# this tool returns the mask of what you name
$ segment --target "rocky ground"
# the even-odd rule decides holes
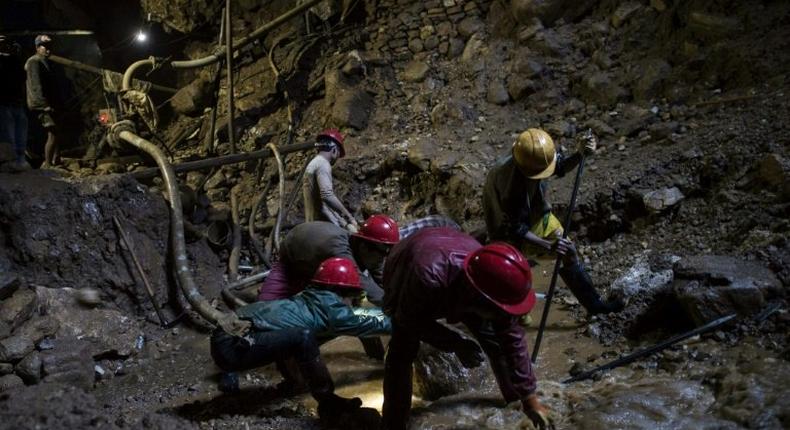
[[[348,133],[347,156],[335,166],[336,191],[359,219],[381,211],[403,222],[433,213],[447,214],[476,235],[483,228],[480,194],[486,171],[524,128],[541,126],[570,151],[578,134],[590,128],[600,137],[600,149],[587,162],[571,232],[599,289],[628,301],[622,314],[588,319],[571,296],[560,289],[539,366],[541,389],[560,428],[785,428],[790,426],[786,390],[790,377],[786,290],[790,277],[790,229],[788,64],[789,8],[785,2],[639,1],[380,1],[355,4],[344,20],[314,21],[308,38],[303,23],[291,23],[263,40],[284,80],[278,85],[262,45],[245,52],[236,79],[236,134],[241,150],[308,141],[324,126],[336,126]],[[272,390],[278,379],[272,368],[250,373],[240,397],[218,396],[204,326],[189,313],[169,271],[169,212],[158,181],[111,174],[143,170],[148,161],[127,149],[93,163],[70,158],[64,171],[0,176],[0,409],[4,427],[235,428],[318,428],[310,398],[276,399]],[[220,307],[219,289],[235,276],[227,272],[232,224],[231,192],[237,195],[243,241],[240,270],[260,266],[278,202],[276,165],[270,160],[181,175],[191,264],[201,291]],[[499,405],[489,374],[479,369],[461,378],[424,381],[414,428],[528,428],[522,414]],[[227,152],[224,77],[220,86],[217,142],[207,132],[212,69],[178,76],[187,87],[162,107],[162,137],[177,162]],[[324,351],[344,395],[362,395],[366,407],[380,408],[381,364],[367,360],[354,343],[338,339]],[[738,321],[588,382],[561,385],[568,377],[733,311]],[[211,1],[149,2],[142,5],[172,29],[187,32],[213,19]],[[273,18],[289,2],[273,2],[272,9],[242,1],[233,25],[239,35]],[[154,298],[175,328],[161,329],[128,246],[122,245],[114,217],[120,221],[154,288]],[[550,197],[558,214],[567,207],[573,176],[549,180]],[[306,155],[287,156],[285,190],[293,189]],[[194,37],[184,53],[194,58],[211,50],[210,38]],[[546,289],[552,261],[539,260],[537,289]],[[373,414],[368,410],[347,425],[365,429]],[[300,221],[299,198],[285,221],[285,228]],[[288,135],[288,107],[293,113],[295,134]],[[768,308],[775,311],[760,321],[753,318]]]

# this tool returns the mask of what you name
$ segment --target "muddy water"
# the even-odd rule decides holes
[[[540,396],[551,409],[554,421],[558,429],[612,429],[739,428],[743,427],[782,428],[790,425],[790,398],[785,393],[790,382],[790,365],[748,340],[732,348],[710,340],[693,340],[662,355],[609,372],[597,380],[564,385],[560,382],[577,362],[589,367],[611,360],[623,351],[602,346],[585,334],[587,324],[575,320],[563,298],[553,306],[537,366]],[[183,329],[151,332],[142,354],[127,363],[126,373],[98,385],[95,395],[107,405],[108,413],[127,415],[149,411],[158,411],[187,419],[200,428],[318,429],[315,403],[309,395],[286,399],[278,398],[273,388],[281,379],[272,365],[241,375],[242,394],[226,397],[216,391],[217,371],[208,355],[208,336]],[[531,425],[515,404],[505,406],[492,379],[484,388],[442,398],[432,402],[414,397],[413,429],[529,429]],[[339,338],[322,346],[322,353],[335,379],[339,395],[360,397],[368,411],[381,410],[383,363],[366,357],[359,341],[353,338]],[[545,292],[552,267],[549,260],[535,269],[535,281],[537,292]],[[364,413],[358,422],[350,423],[345,430],[375,428],[375,417]],[[529,345],[533,344],[543,304],[540,300],[532,314],[533,322],[528,331]]]

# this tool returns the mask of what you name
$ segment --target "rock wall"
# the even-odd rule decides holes
[[[407,60],[416,56],[424,56],[433,53],[454,57],[460,55],[464,47],[463,36],[467,37],[482,27],[482,19],[486,14],[492,2],[488,0],[433,0],[425,1],[403,0],[381,0],[375,12],[375,21],[366,28],[371,38],[366,45],[366,49],[394,55],[396,59]]]

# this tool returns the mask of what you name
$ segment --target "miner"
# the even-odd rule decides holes
[[[309,278],[323,260],[330,257],[344,257],[352,261],[359,272],[366,297],[373,304],[380,305],[384,293],[379,285],[380,279],[376,279],[382,272],[385,259],[391,248],[400,239],[397,222],[384,215],[373,215],[364,222],[357,233],[351,233],[347,230],[325,221],[308,222],[296,226],[290,231],[281,244],[279,258],[274,264],[268,276],[261,286],[258,299],[264,301],[288,298],[303,290]],[[363,338],[362,343],[368,356],[378,359],[384,359],[384,347],[379,339]]]
[[[0,139],[0,171],[17,172],[29,170],[30,166],[25,159],[25,153],[27,141],[27,131],[28,123],[24,107],[25,97],[25,82],[26,78],[23,61],[20,55],[22,50],[19,45],[8,40],[4,35],[0,35],[0,87]]]
[[[277,361],[294,360],[312,395],[317,400],[319,417],[325,422],[362,406],[359,398],[344,398],[336,396],[332,379],[325,364],[320,356],[319,344],[341,335],[362,337],[383,335],[391,332],[391,321],[378,309],[351,307],[352,301],[363,292],[355,263],[348,258],[334,257],[321,262],[305,290],[289,299],[258,302],[239,308],[236,312],[240,319],[252,322],[250,330],[243,336],[234,336],[218,328],[211,336],[211,355],[215,362],[224,372],[221,377],[220,388],[223,392],[235,392],[239,391],[237,372],[259,367]]]
[[[408,428],[412,391],[412,365],[422,341],[442,351],[454,353],[466,368],[479,366],[483,360],[483,352],[487,355],[501,392],[507,402],[520,401],[523,410],[536,425],[542,428],[548,426],[548,409],[541,404],[536,394],[536,380],[530,360],[524,331],[519,318],[530,311],[535,302],[535,294],[531,287],[531,271],[528,262],[518,250],[505,243],[496,243],[483,246],[471,236],[450,228],[426,228],[398,243],[387,258],[384,271],[384,311],[392,318],[392,335],[385,363],[383,421],[383,429],[399,430]],[[443,318],[449,323],[464,323],[481,345],[436,321]]]
[[[47,134],[47,139],[45,147],[45,158],[41,168],[46,168],[56,165],[58,154],[59,135],[58,137],[59,124],[56,123],[57,111],[60,107],[60,91],[57,85],[52,65],[48,59],[51,54],[52,39],[47,35],[38,35],[35,39],[35,45],[36,53],[27,60],[25,67],[27,74],[27,106],[33,112],[40,124]]]
[[[598,143],[593,135],[581,141],[577,152],[567,157],[557,149],[550,135],[541,129],[530,128],[519,135],[512,147],[511,154],[496,163],[487,175],[483,191],[483,207],[489,240],[508,242],[527,254],[536,254],[542,252],[556,253],[562,256],[563,264],[559,274],[583,307],[591,314],[618,312],[624,305],[619,302],[603,302],[595,289],[589,275],[579,260],[575,246],[570,240],[561,237],[564,228],[551,211],[551,206],[545,195],[545,184],[542,180],[553,175],[562,176],[579,164],[583,152],[592,155]]]
[[[337,226],[353,232],[357,232],[358,226],[354,217],[345,207],[338,197],[334,193],[333,184],[332,166],[345,155],[344,143],[345,137],[336,129],[326,129],[319,134],[316,139],[316,145],[318,152],[312,160],[307,164],[303,186],[303,190],[305,217],[305,222],[318,221],[327,221]]]

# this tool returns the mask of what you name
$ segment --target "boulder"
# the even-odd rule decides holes
[[[0,363],[0,376],[13,373],[14,371],[14,365],[10,363]]]
[[[688,28],[698,37],[709,40],[728,37],[739,32],[742,26],[740,20],[736,18],[699,11],[695,11],[688,14]]]
[[[647,255],[640,255],[629,269],[621,276],[611,283],[610,287],[612,296],[626,301],[631,297],[638,295],[642,296],[649,295],[659,289],[672,283],[674,273],[671,268],[654,270],[651,266]]]
[[[673,206],[682,201],[685,197],[677,187],[671,187],[645,193],[642,197],[643,203],[646,209],[652,213],[659,213]]]
[[[414,364],[416,388],[415,392],[423,399],[432,401],[443,397],[474,390],[479,390],[487,386],[496,385],[496,381],[487,362],[473,369],[465,369],[455,354],[443,352],[423,343]]]
[[[518,101],[528,96],[535,93],[539,88],[538,83],[519,74],[511,74],[507,79],[507,91],[511,99]]]
[[[616,9],[611,17],[611,23],[613,27],[618,28],[622,26],[626,21],[642,8],[641,2],[626,2],[622,4]]]
[[[771,153],[763,156],[753,167],[754,177],[758,183],[766,186],[770,189],[780,191],[786,199],[790,194],[790,160],[786,159],[779,154]]]
[[[463,40],[456,38],[450,38],[449,41],[448,49],[447,53],[447,57],[451,59],[458,57],[464,52],[465,46]]]
[[[91,352],[92,347],[90,343],[86,341],[68,337],[58,339],[53,349],[41,352],[42,372],[44,382],[64,383],[86,389],[92,389],[95,377],[94,364]]]
[[[409,82],[421,82],[425,79],[427,75],[430,70],[430,66],[424,62],[417,60],[413,60],[407,64],[404,70],[401,75],[403,80]]]
[[[57,289],[38,288],[37,291],[46,313],[59,323],[60,327],[57,337],[68,336],[83,339],[88,343],[91,355],[96,356],[112,354],[120,356],[129,356],[137,351],[136,346],[138,337],[142,336],[142,332],[136,321],[117,310],[111,309],[95,308],[91,309],[79,305],[75,297],[75,291],[69,288]]]
[[[720,317],[733,313],[743,316],[750,316],[762,310],[767,301],[783,295],[782,284],[770,270],[755,262],[727,256],[706,255],[685,258],[675,263],[673,289],[678,300],[688,315],[696,324],[701,325]]]
[[[467,40],[472,35],[484,29],[484,24],[481,19],[476,16],[469,16],[461,21],[458,25],[457,29],[459,34]]]
[[[444,126],[450,123],[455,124],[471,123],[477,119],[477,113],[471,104],[463,99],[455,98],[451,98],[437,104],[431,111],[431,116],[432,124],[437,127]]]
[[[0,320],[7,324],[13,330],[20,326],[32,316],[37,304],[37,297],[33,290],[25,288],[18,290],[10,297],[0,302]]]
[[[25,383],[29,385],[36,384],[41,380],[42,372],[42,360],[39,352],[33,351],[21,360],[15,367],[15,373],[22,378]]]
[[[0,272],[0,300],[4,300],[12,296],[18,289],[21,283],[18,277],[12,273],[7,272],[3,271],[4,272]]]
[[[536,18],[549,25],[564,15],[568,8],[576,3],[576,1],[560,0],[511,0],[511,11],[515,19],[522,24],[526,24]]]
[[[202,114],[204,108],[208,106],[211,99],[211,86],[209,82],[203,79],[199,78],[182,88],[171,98],[170,103],[175,112],[184,115],[197,115]]]
[[[352,127],[359,130],[366,128],[371,114],[375,105],[373,97],[361,88],[353,88],[355,89],[344,91],[340,91],[335,98],[331,111],[331,119],[333,124],[338,127]]]
[[[495,79],[489,82],[486,99],[490,103],[500,105],[504,105],[508,103],[509,99],[509,94],[507,89],[504,83],[501,79]]]
[[[578,92],[589,102],[595,103],[606,106],[614,105],[618,101],[626,97],[629,92],[612,80],[609,74],[604,72],[594,72],[585,77],[578,86]]]
[[[15,387],[20,387],[24,386],[23,380],[19,377],[13,374],[5,375],[0,378],[0,392],[6,391]]]
[[[34,343],[28,337],[17,335],[15,335],[0,341],[0,362],[15,362],[21,359],[34,350]]]
[[[664,83],[669,76],[672,70],[671,66],[664,59],[650,59],[644,61],[638,69],[639,74],[635,82],[632,90],[635,100],[644,101],[648,101],[658,96]]]

